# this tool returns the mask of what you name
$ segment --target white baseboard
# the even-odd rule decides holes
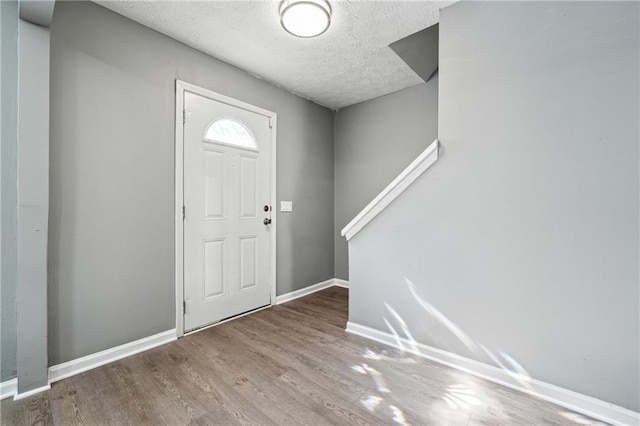
[[[553,403],[569,409],[615,425],[635,425],[640,424],[640,413],[591,397],[541,381],[531,378],[529,383],[532,389],[525,388],[503,369],[464,357],[426,345],[395,336],[395,335],[348,321],[346,331],[378,342],[393,347],[407,351],[428,359],[474,375],[499,384]]]
[[[47,385],[36,389],[21,393],[17,393],[17,379],[13,379],[0,383],[0,400],[13,396],[16,401],[50,389],[52,383],[92,369],[118,360],[176,340],[176,330],[173,329],[115,347],[67,362],[53,366],[48,369],[49,380]]]
[[[118,360],[176,340],[176,329],[171,329],[164,332],[134,341],[112,348],[86,356],[67,362],[53,366],[49,368],[49,381],[52,383],[63,379]]]
[[[50,390],[51,386],[49,382],[47,385],[34,389],[21,393],[16,393],[14,396],[13,400],[15,401],[30,397],[39,393]]]
[[[176,328],[167,331],[86,356],[50,367],[49,372],[49,385],[17,395],[17,378],[0,383],[0,400],[12,396],[16,399],[22,399],[43,391],[50,389],[50,384],[55,382],[84,372],[170,342],[176,340]],[[313,293],[333,286],[348,287],[348,281],[337,279],[330,279],[323,282],[276,297],[276,304],[281,304]]]
[[[345,288],[349,288],[349,282],[345,280],[336,278],[334,278],[334,286]]]
[[[348,281],[334,278],[291,292],[276,297],[276,305],[282,304],[293,300],[325,289],[333,286],[344,287],[348,288]]]
[[[22,393],[18,393],[18,387],[17,378],[16,378],[0,383],[0,400],[12,397],[14,401],[20,400],[48,390],[51,388],[50,383],[47,383],[47,385],[34,389]]]
[[[4,399],[9,397],[13,397],[17,392],[17,377],[0,383],[0,399]]]
[[[276,305],[282,304],[290,301],[316,292],[330,287],[334,285],[334,279],[330,279],[295,291],[293,291],[276,297]]]
[[[50,384],[55,382],[121,359],[176,340],[176,328],[155,335],[144,338],[60,364],[50,367],[48,371],[49,377],[49,382],[47,386],[17,395],[17,378],[0,383],[0,395],[2,399],[12,396],[16,399],[25,398],[34,394],[50,389]],[[336,279],[332,279],[292,292],[276,297],[276,304],[280,304],[324,289],[333,286],[348,287],[348,281]]]

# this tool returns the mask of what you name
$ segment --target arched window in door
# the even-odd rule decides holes
[[[208,141],[255,151],[259,150],[254,136],[250,129],[245,124],[238,120],[231,117],[222,117],[215,120],[210,124],[205,133],[205,139]]]

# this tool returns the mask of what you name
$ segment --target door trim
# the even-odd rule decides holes
[[[277,114],[272,112],[201,87],[176,79],[175,138],[175,271],[175,290],[176,336],[181,338],[184,334],[184,319],[183,312],[184,290],[184,231],[182,218],[184,201],[184,125],[183,121],[184,101],[184,92],[189,92],[232,106],[268,117],[271,124],[271,171],[270,176],[272,219],[270,236],[271,242],[270,263],[271,271],[269,279],[270,291],[270,306],[276,305],[276,237],[277,233],[276,184],[276,156]]]

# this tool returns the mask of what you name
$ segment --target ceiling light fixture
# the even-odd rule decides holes
[[[295,36],[306,38],[314,37],[322,34],[329,28],[331,17],[331,9],[327,0],[285,0],[281,3],[280,12],[281,24],[286,31]]]

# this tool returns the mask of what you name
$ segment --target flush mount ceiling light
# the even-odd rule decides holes
[[[330,25],[331,15],[331,9],[327,0],[285,0],[281,3],[280,12],[281,24],[286,31],[296,36],[306,38],[318,36],[326,31]]]

